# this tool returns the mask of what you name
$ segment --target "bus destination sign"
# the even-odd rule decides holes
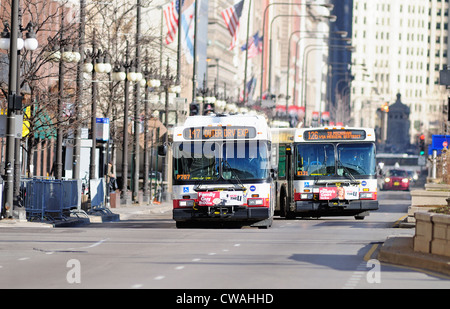
[[[304,139],[311,141],[332,140],[366,140],[366,132],[363,130],[311,130],[309,131],[305,131]]]
[[[219,139],[247,139],[256,137],[256,130],[254,127],[232,126],[226,127],[204,127],[188,128],[183,131],[183,138],[190,140]]]

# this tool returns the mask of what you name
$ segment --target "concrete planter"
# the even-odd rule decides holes
[[[414,238],[414,251],[424,253],[428,253],[450,257],[450,215],[422,212],[415,213],[416,225],[416,232]]]
[[[412,223],[416,221],[415,217],[415,213],[420,212],[427,212],[431,209],[443,206],[448,205],[447,199],[450,199],[450,185],[444,184],[433,184],[427,183],[425,186],[425,190],[411,190],[411,205],[408,209],[408,215],[407,222]]]

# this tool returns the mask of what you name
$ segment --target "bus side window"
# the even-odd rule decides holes
[[[286,175],[286,146],[282,146],[280,145],[279,149],[279,153],[278,170],[278,177],[280,178],[284,178]]]

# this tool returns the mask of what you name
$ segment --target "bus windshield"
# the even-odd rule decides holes
[[[267,144],[266,142],[258,141],[240,141],[236,142],[225,142],[223,145],[223,163],[222,175],[224,179],[235,179],[239,178],[240,180],[257,179],[266,179],[268,176],[269,154]]]
[[[327,143],[309,143],[307,144],[298,144],[296,155],[296,167],[295,176],[330,176],[335,175],[342,176],[346,176],[350,173],[352,176],[367,175],[376,175],[375,148],[374,143],[365,143],[351,144],[343,143],[339,144]]]
[[[338,144],[337,149],[340,166],[338,164],[338,170],[337,174],[343,176],[346,168],[352,175],[376,175],[375,144]]]
[[[219,177],[219,161],[220,157],[219,154],[220,144],[208,142],[206,143],[186,143],[174,144],[173,148],[174,152],[173,171],[175,180],[184,180],[188,181],[191,180],[195,181],[200,180],[217,180]]]
[[[221,178],[225,180],[249,180],[266,179],[269,174],[268,168],[269,162],[269,154],[267,142],[263,141],[234,141],[216,142],[206,141],[208,142],[180,143],[175,143],[173,148],[174,152],[173,171],[174,180],[179,181],[216,181]]]

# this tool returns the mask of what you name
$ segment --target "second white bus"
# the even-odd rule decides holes
[[[378,210],[375,135],[374,130],[369,128],[341,128],[304,128],[293,131],[291,141],[285,139],[284,144],[279,144],[279,162],[277,183],[278,203],[277,212],[283,217],[353,216],[357,219],[364,219],[372,210]]]

